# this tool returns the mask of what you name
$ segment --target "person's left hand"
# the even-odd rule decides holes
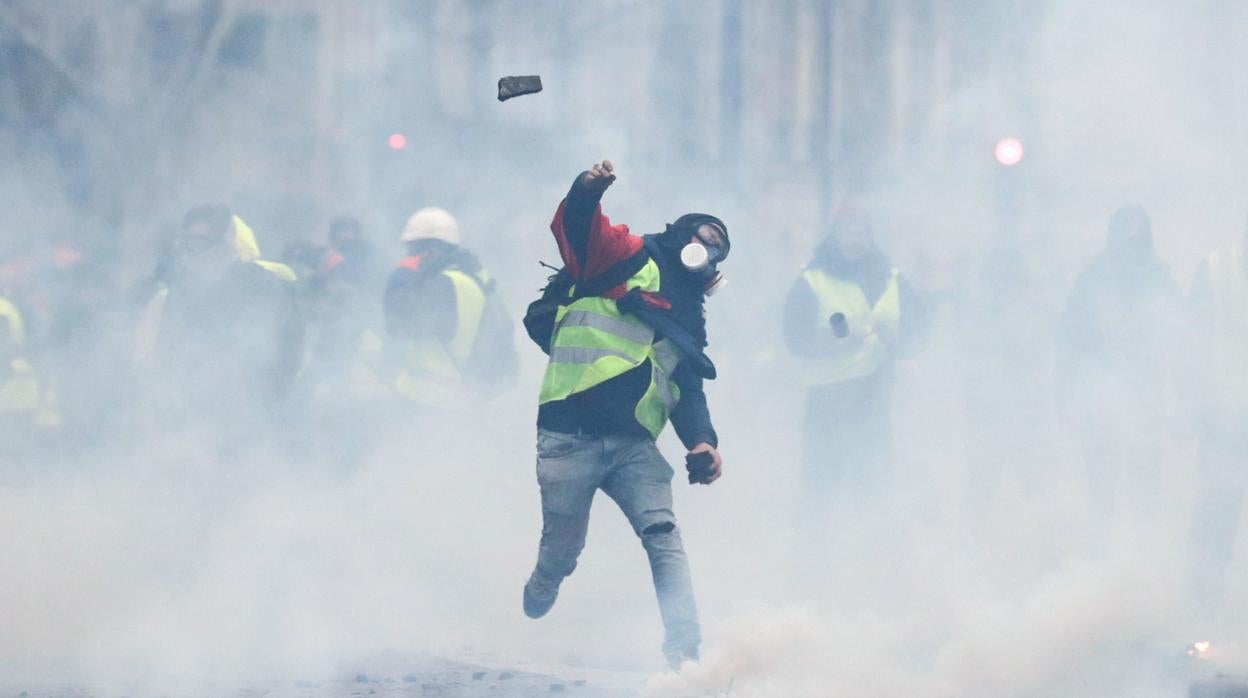
[[[723,462],[721,456],[715,447],[708,443],[704,442],[697,445],[689,451],[689,455],[700,453],[709,453],[713,459],[712,466],[709,477],[706,479],[705,484],[711,484],[722,475],[722,468]]]

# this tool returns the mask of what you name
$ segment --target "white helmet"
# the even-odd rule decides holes
[[[435,207],[426,207],[415,212],[409,219],[400,237],[400,242],[409,242],[422,239],[437,239],[451,244],[458,245],[460,241],[457,221],[450,213],[443,209]]]

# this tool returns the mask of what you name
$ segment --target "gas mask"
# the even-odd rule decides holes
[[[716,264],[723,255],[717,247],[709,247],[701,241],[695,239],[681,248],[680,257],[683,267],[703,283],[703,293],[708,297],[713,296],[726,285],[726,279],[723,274],[716,269]]]
[[[730,246],[727,228],[721,220],[711,215],[699,213],[686,213],[665,228],[664,232],[646,237],[647,243],[655,257],[674,262],[678,260],[685,273],[680,285],[690,293],[697,289],[704,297],[713,295],[723,288],[726,280],[716,267],[728,257]]]

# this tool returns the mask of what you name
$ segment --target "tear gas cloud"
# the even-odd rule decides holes
[[[57,426],[6,421],[0,507],[0,686],[55,681],[159,693],[205,685],[349,675],[387,651],[621,672],[643,696],[1174,696],[1216,672],[1248,672],[1245,535],[1232,540],[1230,563],[1204,549],[1227,528],[1207,525],[1208,492],[1243,492],[1243,461],[1202,461],[1202,404],[1233,401],[1243,358],[1206,351],[1210,332],[1189,292],[1202,259],[1243,239],[1247,47],[1239,39],[1248,8],[1217,2],[740,2],[366,2],[98,2],[89,7],[62,1],[0,3],[0,181],[8,215],[0,236],[3,293],[26,309],[31,362],[56,400]],[[536,395],[546,360],[517,322],[559,257],[547,226],[575,174],[606,157],[620,174],[603,210],[638,233],[655,232],[687,210],[718,214],[733,232],[730,286],[707,303],[710,350],[721,376],[706,388],[726,463],[725,477],[710,488],[676,485],[675,498],[706,634],[702,663],[666,674],[658,662],[661,631],[645,556],[623,517],[599,496],[584,553],[551,615],[535,623],[520,614],[520,588],[532,566],[542,517],[532,467]],[[428,204],[449,209],[511,310],[522,364],[516,386],[467,415],[420,410],[389,398],[359,409],[325,400],[301,378],[276,417],[172,418],[201,406],[160,392],[177,378],[138,360],[135,337],[155,287],[147,285],[189,207],[221,201],[252,226],[265,259],[322,239],[333,216],[357,216],[381,272],[366,285],[375,315],[407,215]],[[787,293],[839,211],[868,214],[885,251],[922,298],[932,323],[922,352],[897,364],[892,412],[895,452],[887,490],[841,502],[816,529],[800,528],[803,390],[781,326]],[[1107,324],[1082,324],[1077,288],[1098,288],[1083,271],[1105,261],[1110,214],[1132,204],[1147,210],[1161,275],[1173,278],[1176,302],[1149,307],[1146,328],[1090,373],[1070,366]],[[544,91],[498,103],[494,88],[500,75],[540,75]],[[1106,377],[1144,372],[1153,378],[1134,403]],[[994,145],[1017,137],[1026,153],[1013,168],[994,160]],[[668,434],[659,444],[678,470],[684,449]],[[1209,658],[1185,658],[1185,645],[1211,640]],[[258,386],[239,382],[238,403],[253,401]],[[311,313],[304,345],[319,341]]]

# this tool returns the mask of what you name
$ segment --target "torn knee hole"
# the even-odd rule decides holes
[[[648,526],[642,531],[642,535],[664,534],[672,532],[676,525],[671,521],[652,524]]]

